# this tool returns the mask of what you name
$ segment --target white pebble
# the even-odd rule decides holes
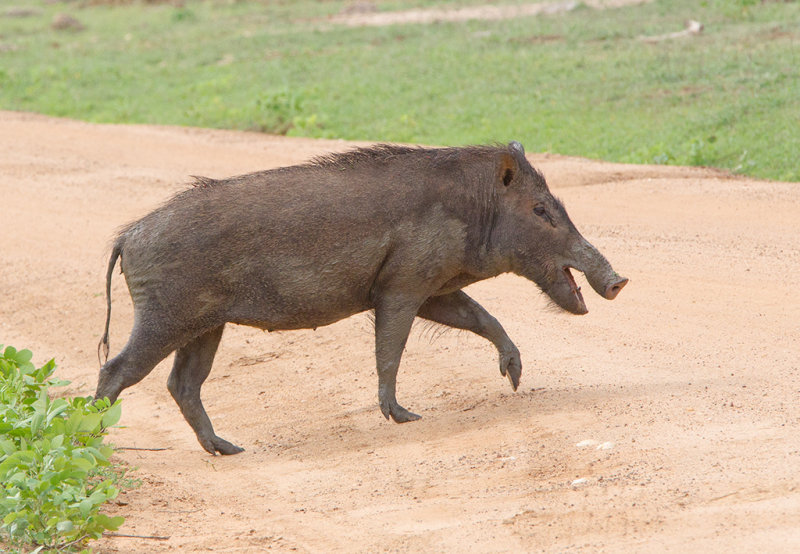
[[[587,439],[579,442],[575,445],[576,447],[581,448],[590,446],[594,446],[598,444],[598,441],[589,439]]]
[[[609,441],[598,445],[596,449],[599,450],[610,450],[614,447],[614,443]]]
[[[587,478],[579,478],[572,481],[571,485],[575,487],[575,486],[579,486],[584,484],[588,482]]]

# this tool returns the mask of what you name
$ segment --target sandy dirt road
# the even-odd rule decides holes
[[[582,318],[553,312],[532,283],[511,275],[473,285],[467,290],[502,322],[524,357],[522,385],[516,394],[499,374],[494,348],[475,335],[414,328],[400,370],[398,398],[424,419],[403,426],[386,422],[378,411],[371,322],[363,314],[315,331],[269,333],[228,325],[211,375],[204,388],[204,401],[219,434],[247,449],[234,457],[211,457],[202,450],[165,388],[169,359],[123,396],[123,428],[112,430],[111,439],[118,445],[167,451],[122,451],[118,458],[134,467],[142,487],[122,494],[112,513],[126,516],[125,534],[167,536],[167,541],[110,537],[94,543],[97,552],[256,552],[265,551],[336,552],[797,551],[800,540],[800,184],[754,181],[703,169],[633,166],[532,154],[583,233],[631,282],[613,303],[584,288],[590,313]],[[92,394],[98,370],[95,348],[104,324],[104,278],[109,242],[116,228],[152,209],[184,186],[191,174],[219,177],[296,162],[350,145],[342,142],[287,139],[247,133],[162,127],[97,125],[0,111],[0,342],[33,349],[38,364],[54,356],[72,394]],[[122,276],[113,278],[112,355],[126,342],[133,313]]]

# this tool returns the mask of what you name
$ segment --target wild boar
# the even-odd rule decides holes
[[[519,352],[497,320],[461,290],[466,285],[510,271],[533,281],[557,306],[577,315],[588,311],[570,269],[583,272],[591,286],[602,296],[612,300],[627,282],[575,228],[561,202],[551,194],[544,178],[527,160],[522,145],[513,141],[507,146],[432,148],[380,145],[317,158],[307,163],[219,180],[202,178],[151,213],[121,229],[113,245],[106,277],[107,313],[105,332],[99,345],[108,359],[111,275],[118,258],[134,304],[134,326],[125,348],[101,368],[95,397],[115,400],[122,390],[140,381],[171,352],[177,352],[167,386],[205,451],[232,455],[243,449],[216,435],[199,396],[227,321],[274,331],[323,326],[360,312],[374,310],[379,407],[384,416],[400,423],[419,419],[396,400],[396,380],[400,359],[415,317],[473,332],[491,341],[499,351],[500,371],[517,390],[522,368]]]

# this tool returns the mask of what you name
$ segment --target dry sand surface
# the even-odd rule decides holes
[[[123,392],[123,427],[110,433],[117,446],[167,450],[123,450],[117,458],[134,468],[142,486],[121,495],[111,511],[127,518],[122,534],[163,536],[169,539],[106,538],[94,544],[98,552],[257,552],[264,551],[339,552],[796,551],[800,545],[800,378],[798,371],[800,348],[800,185],[732,177],[714,170],[613,164],[558,156],[531,154],[581,230],[631,282],[613,303],[584,288],[590,313],[580,318],[552,311],[533,283],[508,275],[471,286],[468,291],[503,323],[523,355],[522,386],[516,394],[499,374],[494,347],[474,335],[415,327],[401,366],[398,397],[424,419],[402,426],[384,421],[378,409],[371,322],[362,314],[314,331],[268,333],[229,325],[203,397],[218,434],[247,449],[235,457],[212,457],[202,450],[165,388],[169,359],[138,385]],[[104,279],[110,237],[119,226],[144,214],[187,185],[189,174],[221,177],[300,161],[351,144],[187,128],[99,125],[0,111],[0,342],[33,349],[38,364],[54,355],[60,375],[73,381],[67,393],[92,394],[98,370],[96,347],[105,318]],[[111,337],[112,356],[126,341],[133,313],[122,276],[114,274]]]

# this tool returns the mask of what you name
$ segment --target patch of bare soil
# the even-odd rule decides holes
[[[342,13],[331,18],[331,22],[352,26],[384,26],[400,24],[426,24],[475,20],[498,20],[561,13],[571,11],[583,5],[596,9],[606,9],[646,3],[653,0],[585,0],[581,2],[571,1],[545,2],[515,5],[495,5],[491,4],[444,9],[428,8],[399,11],[377,12],[377,6],[369,2],[356,2]]]
[[[118,458],[135,468],[143,486],[122,495],[113,512],[127,517],[123,534],[165,536],[169,539],[106,538],[94,544],[98,552],[260,552],[265,550],[323,552],[794,551],[800,542],[800,317],[799,185],[735,178],[707,169],[624,165],[534,153],[530,159],[542,169],[581,230],[631,282],[613,303],[587,292],[590,313],[581,318],[551,311],[533,283],[508,275],[469,287],[469,292],[503,323],[523,355],[523,381],[517,394],[499,374],[494,348],[479,337],[454,332],[432,337],[421,325],[412,333],[400,372],[399,398],[424,419],[404,426],[386,422],[378,411],[371,322],[363,314],[314,331],[269,333],[229,325],[203,395],[218,434],[248,449],[235,457],[211,457],[202,450],[165,388],[169,359],[138,385],[123,392],[123,426],[110,434],[116,445],[166,451],[124,450]],[[34,349],[38,364],[54,354],[71,393],[92,394],[97,375],[96,347],[105,318],[104,279],[110,237],[119,226],[147,212],[184,187],[190,173],[219,177],[293,163],[351,144],[186,128],[99,125],[0,111],[0,292],[0,342]],[[124,344],[131,326],[131,305],[121,275],[113,278],[112,355]]]

